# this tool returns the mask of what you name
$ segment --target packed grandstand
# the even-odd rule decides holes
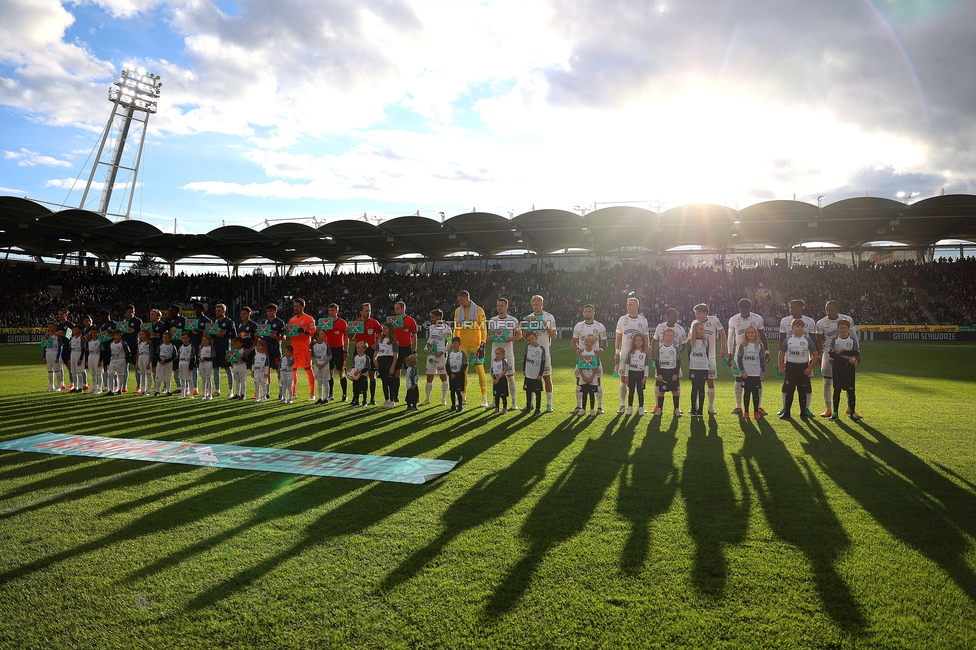
[[[976,258],[956,260],[939,259],[931,263],[899,262],[845,266],[808,267],[775,265],[751,269],[692,268],[634,266],[580,271],[453,271],[431,275],[388,273],[300,273],[290,276],[204,274],[140,275],[133,272],[114,274],[95,268],[63,267],[10,262],[0,267],[0,327],[36,327],[54,321],[58,307],[66,306],[75,319],[107,309],[115,316],[132,303],[138,315],[145,316],[150,308],[201,301],[211,307],[222,301],[234,315],[244,305],[259,308],[270,302],[284,302],[293,297],[305,298],[312,316],[325,316],[328,303],[336,301],[345,317],[355,313],[362,302],[370,302],[377,317],[393,313],[393,303],[402,299],[421,322],[433,308],[454,308],[456,292],[464,288],[491,314],[496,297],[508,297],[513,314],[529,313],[531,295],[540,294],[546,298],[546,306],[561,327],[578,322],[583,304],[595,304],[599,321],[612,322],[626,310],[626,299],[631,295],[641,299],[641,311],[653,320],[670,307],[677,308],[682,322],[691,318],[694,305],[703,301],[722,319],[735,313],[738,299],[750,297],[756,311],[773,324],[788,313],[787,301],[802,297],[816,315],[828,299],[839,300],[842,311],[864,324],[970,324],[976,311]]]

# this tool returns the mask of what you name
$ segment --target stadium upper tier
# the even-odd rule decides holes
[[[563,210],[539,209],[508,219],[497,214],[478,212],[460,214],[441,222],[417,216],[396,217],[377,225],[357,220],[338,220],[315,228],[299,223],[279,223],[261,230],[229,225],[203,234],[167,234],[148,223],[136,220],[113,222],[96,213],[73,208],[55,212],[31,200],[0,195],[0,248],[18,248],[31,255],[56,255],[86,251],[108,260],[144,252],[171,262],[194,256],[213,256],[234,264],[262,258],[281,263],[296,263],[313,258],[336,263],[363,256],[385,262],[413,253],[432,260],[467,251],[488,257],[515,250],[527,250],[544,255],[568,249],[591,251],[603,255],[634,246],[658,254],[680,246],[699,245],[707,250],[722,251],[741,246],[772,247],[783,250],[809,242],[825,242],[850,250],[877,241],[895,242],[913,247],[927,247],[945,239],[976,239],[976,195],[940,195],[909,205],[885,198],[865,197],[842,200],[820,208],[804,202],[777,200],[758,203],[738,211],[718,205],[698,204],[676,207],[660,213],[633,207],[616,206],[596,210],[583,216]]]

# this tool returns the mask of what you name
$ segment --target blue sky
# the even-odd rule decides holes
[[[976,192],[976,38],[976,3],[946,0],[828,0],[818,3],[715,1],[526,0],[494,2],[374,0],[208,2],[204,0],[0,0],[0,193],[77,206],[82,193],[71,190],[110,113],[106,94],[113,75],[126,66],[140,66],[163,77],[159,111],[152,119],[132,214],[169,230],[177,220],[181,232],[206,232],[224,223],[257,226],[266,219],[337,219],[362,215],[455,214],[475,208],[502,214],[635,200],[671,207],[697,201],[739,206],[774,197],[829,202],[853,196]]]

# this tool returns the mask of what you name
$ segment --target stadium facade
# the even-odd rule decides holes
[[[777,200],[761,202],[740,210],[712,204],[695,204],[676,207],[659,213],[636,207],[612,206],[584,214],[554,209],[534,210],[512,218],[485,212],[465,213],[440,221],[418,216],[397,217],[376,225],[358,220],[336,220],[315,228],[301,223],[277,223],[261,230],[235,225],[221,227],[204,234],[168,234],[139,219],[114,222],[97,213],[76,208],[54,212],[38,202],[14,196],[0,196],[0,251],[39,257],[86,259],[108,263],[146,252],[171,264],[208,259],[232,266],[266,260],[284,268],[306,263],[340,264],[362,259],[386,266],[450,260],[456,263],[465,260],[487,265],[488,260],[513,260],[513,253],[535,263],[564,256],[662,259],[693,247],[699,263],[707,255],[723,262],[730,256],[740,259],[777,253],[791,256],[804,253],[806,243],[829,244],[832,258],[841,251],[855,260],[866,251],[912,250],[921,259],[931,259],[937,243],[947,240],[976,240],[976,195],[952,194],[928,198],[909,205],[885,198],[863,197],[842,200],[821,207],[800,201]]]

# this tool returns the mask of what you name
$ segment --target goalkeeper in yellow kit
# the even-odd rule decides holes
[[[478,374],[482,397],[482,406],[486,408],[489,406],[487,398],[487,380],[484,367],[485,349],[487,339],[486,318],[484,309],[472,302],[468,291],[462,289],[457,296],[460,306],[455,310],[454,321],[454,336],[461,338],[461,349],[467,354],[470,366],[474,366]],[[465,375],[465,403],[466,401],[467,375]]]

